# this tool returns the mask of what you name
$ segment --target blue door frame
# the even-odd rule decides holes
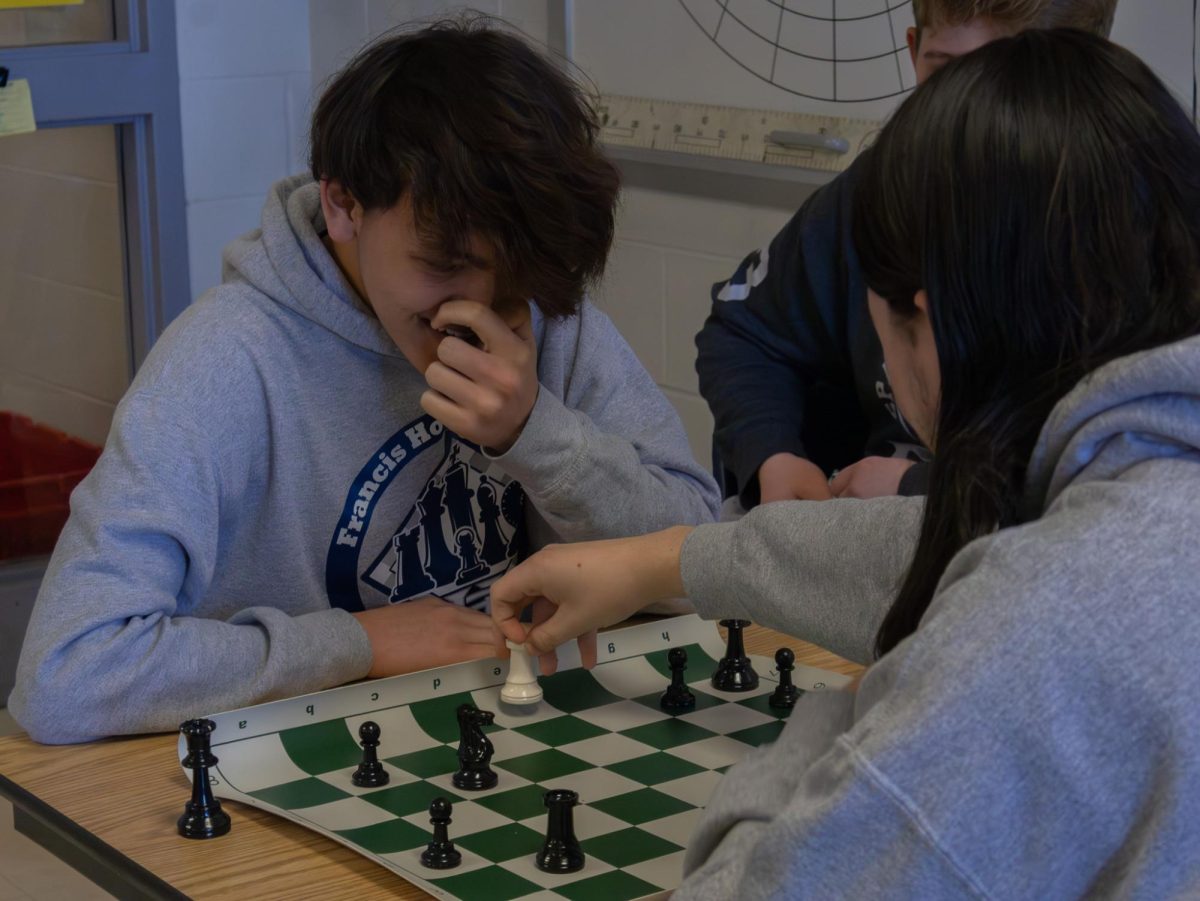
[[[131,374],[141,364],[158,334],[190,303],[190,296],[174,3],[167,0],[113,0],[116,41],[0,49],[0,64],[10,70],[10,78],[29,79],[38,128],[104,124],[117,126],[125,230],[124,241]]]

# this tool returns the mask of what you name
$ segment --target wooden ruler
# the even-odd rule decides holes
[[[880,121],[689,103],[616,95],[601,95],[596,102],[602,125],[602,140],[609,145],[657,150],[835,172],[845,170],[881,127]]]

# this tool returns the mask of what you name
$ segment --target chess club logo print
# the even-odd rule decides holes
[[[524,497],[520,484],[501,472],[476,447],[444,429],[440,423],[426,415],[401,429],[372,456],[353,482],[332,539],[326,565],[327,589],[331,605],[352,611],[433,595],[467,607],[486,606],[490,584],[517,561],[525,540]],[[398,522],[376,522],[375,511],[384,492],[415,459],[430,452],[440,458],[412,507]],[[381,550],[369,559],[362,558],[363,545],[377,546],[378,540],[367,540],[379,527],[392,530]]]

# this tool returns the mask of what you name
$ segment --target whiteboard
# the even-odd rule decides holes
[[[904,36],[913,19],[910,0],[566,0],[567,53],[602,92],[696,103],[877,119],[885,117],[916,84]],[[1192,0],[1120,0],[1112,38],[1147,61],[1190,109],[1193,101],[1195,26]]]

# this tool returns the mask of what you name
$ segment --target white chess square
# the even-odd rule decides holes
[[[573,820],[576,837],[581,841],[629,828],[629,823],[584,804],[579,804],[573,810]],[[521,824],[541,834],[547,827],[547,815],[543,813],[522,821]]]
[[[511,819],[470,800],[452,801],[451,821],[447,830],[452,841],[476,833],[511,824]],[[428,830],[432,836],[432,827],[428,810],[423,810],[401,818],[421,829]]]
[[[667,855],[622,868],[625,872],[660,888],[672,890],[681,883],[683,876],[683,865],[686,851],[680,851]]]
[[[461,789],[453,785],[452,774],[444,774],[428,778],[426,781],[451,793],[472,798],[483,797],[531,784],[528,780],[507,771],[497,771],[498,779],[497,785],[490,789],[471,791]]]
[[[698,807],[706,806],[723,775],[713,770],[707,770],[702,772],[663,783],[653,786],[659,791]]]
[[[614,694],[626,698],[635,698],[658,691],[663,691],[669,683],[669,678],[665,677],[642,656],[601,665],[592,670],[593,677],[606,689]]]
[[[632,700],[625,700],[590,710],[582,710],[575,714],[578,718],[614,732],[624,731],[635,727],[661,721],[670,718],[667,714]]]
[[[492,743],[495,750],[492,760],[493,764],[525,755],[549,749],[550,746],[517,732],[506,729],[486,734]]]
[[[287,754],[278,732],[235,742],[216,748],[219,761],[218,767],[220,774],[231,788],[247,793],[309,778],[310,774],[298,767]]]
[[[580,871],[568,874],[553,874],[544,872],[537,868],[534,855],[525,855],[499,864],[505,869],[538,885],[551,890],[613,870],[614,867],[590,855],[586,855],[584,866]]]
[[[773,722],[775,718],[743,705],[733,703],[692,711],[677,718],[707,729],[718,734],[727,734]]]
[[[481,689],[471,692],[473,703],[482,710],[492,711],[495,715],[494,723],[508,729],[540,722],[557,717],[564,716],[564,712],[554,707],[544,699],[536,704],[520,706],[507,704],[500,700],[501,685]]]
[[[355,743],[359,743],[358,730],[362,723],[368,721],[375,722],[380,728],[380,743],[377,754],[380,759],[398,756],[436,746],[438,742],[422,730],[408,706],[380,710],[346,717],[345,722],[351,736]]]
[[[708,680],[690,685],[694,691],[700,691],[726,701],[739,701],[765,694],[769,694],[775,690],[776,683],[760,677],[758,687],[750,691],[738,692],[721,691],[713,687]]]
[[[606,769],[594,769],[566,775],[540,783],[548,790],[561,788],[576,791],[579,795],[581,804],[588,804],[644,788],[640,783]]]
[[[377,856],[382,860],[411,874],[417,878],[430,880],[469,872],[491,866],[492,862],[462,847],[455,846],[462,856],[461,864],[451,870],[437,870],[426,867],[419,860],[424,847]],[[455,834],[451,833],[450,837],[453,842]]]
[[[687,847],[703,814],[703,809],[694,809],[642,824],[640,828],[682,847]]]
[[[382,808],[356,797],[351,797],[316,806],[293,810],[295,814],[325,829],[332,831],[351,829],[369,826],[394,819],[394,815]]]
[[[722,734],[670,749],[665,752],[708,769],[717,769],[731,765],[744,757],[748,750],[745,744]]]
[[[616,733],[609,733],[562,746],[558,750],[596,766],[604,766],[624,760],[630,760],[653,753],[658,749]]]
[[[385,787],[362,787],[354,785],[352,781],[352,776],[355,771],[355,767],[343,767],[343,768],[316,775],[318,779],[352,795],[361,795],[379,790]],[[415,776],[400,768],[384,763],[384,768],[389,775],[389,781],[386,787],[406,784],[418,780]]]

